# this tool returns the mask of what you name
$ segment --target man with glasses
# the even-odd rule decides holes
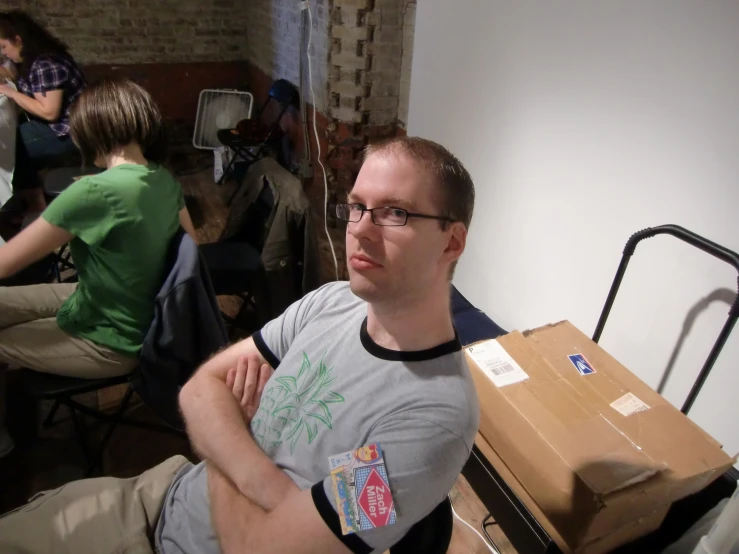
[[[350,282],[331,283],[304,297],[250,338],[230,347],[202,366],[181,391],[180,402],[192,444],[204,461],[195,466],[176,456],[133,480],[98,479],[77,482],[44,496],[0,522],[0,551],[8,546],[35,552],[61,551],[56,540],[75,553],[111,551],[133,544],[165,553],[380,553],[400,540],[413,524],[431,512],[451,489],[473,445],[479,417],[477,396],[451,320],[449,287],[455,264],[463,251],[474,204],[474,186],[461,162],[440,145],[420,138],[402,137],[369,147],[363,165],[346,203],[336,206],[337,218],[347,222],[346,245]],[[343,466],[373,464],[344,474]]]

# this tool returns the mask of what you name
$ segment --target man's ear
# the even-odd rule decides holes
[[[448,242],[444,252],[444,257],[451,263],[455,262],[463,254],[466,244],[467,230],[463,223],[459,222],[449,223],[448,231]]]

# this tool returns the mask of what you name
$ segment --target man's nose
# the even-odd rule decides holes
[[[357,238],[371,236],[377,233],[378,226],[373,223],[372,218],[372,214],[369,212],[363,212],[361,218],[358,222],[350,223],[348,225],[348,231]]]

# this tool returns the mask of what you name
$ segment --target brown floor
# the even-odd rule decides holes
[[[0,461],[0,514],[22,503],[38,491],[57,487],[66,482],[83,477],[85,464],[80,448],[75,440],[71,423],[66,413],[60,413],[58,417],[63,422],[50,430],[36,430],[38,438],[19,444],[11,455]],[[174,454],[182,454],[194,460],[195,458],[184,439],[129,427],[119,427],[112,439],[104,458],[104,474],[122,477],[134,476]],[[201,243],[215,241],[219,236],[227,217],[226,201],[233,185],[218,187],[212,183],[212,167],[198,171],[198,165],[204,167],[210,160],[202,153],[194,152],[184,160],[188,174],[179,177],[188,200]],[[478,530],[486,511],[464,478],[460,477],[450,495],[458,515]],[[449,554],[480,554],[490,552],[480,538],[456,519]],[[494,526],[490,531],[502,554],[516,554],[502,533]],[[130,417],[156,421],[155,417],[140,402],[131,410]],[[102,426],[89,423],[89,443],[94,445],[103,432]],[[220,301],[225,312],[232,313],[238,309],[238,300],[223,297]],[[102,404],[114,403],[120,395],[120,390],[101,395],[97,400]]]

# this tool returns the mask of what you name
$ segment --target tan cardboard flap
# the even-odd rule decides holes
[[[669,509],[670,505],[663,505],[647,511],[644,515],[629,519],[618,525],[616,530],[610,529],[574,550],[568,545],[532,497],[525,489],[508,467],[483,436],[478,433],[475,443],[482,454],[531,513],[564,554],[603,554],[658,528]]]
[[[725,467],[729,456],[720,449],[719,443],[676,409],[665,399],[642,381],[570,323],[566,321],[525,332],[526,339],[557,373],[563,379],[574,387],[582,399],[618,432],[639,448],[650,458],[664,467],[669,466],[672,476],[676,479]],[[611,405],[626,395],[630,395],[637,398],[650,408],[624,416]],[[581,353],[595,370],[593,374],[581,375],[568,356]],[[674,434],[666,430],[679,430],[679,441]]]
[[[564,554],[572,554],[572,551],[557,530],[548,519],[541,509],[490,445],[486,440],[479,432],[475,440],[475,444],[486,459],[495,469],[501,477],[516,495],[526,506],[542,527],[555,542]]]
[[[578,474],[595,494],[605,494],[647,479],[663,469],[665,465],[654,460],[627,435],[601,414],[598,408],[571,383],[556,372],[553,368],[532,346],[521,333],[513,332],[496,340],[532,375],[529,380],[498,389],[505,398],[526,420],[574,473]]]

